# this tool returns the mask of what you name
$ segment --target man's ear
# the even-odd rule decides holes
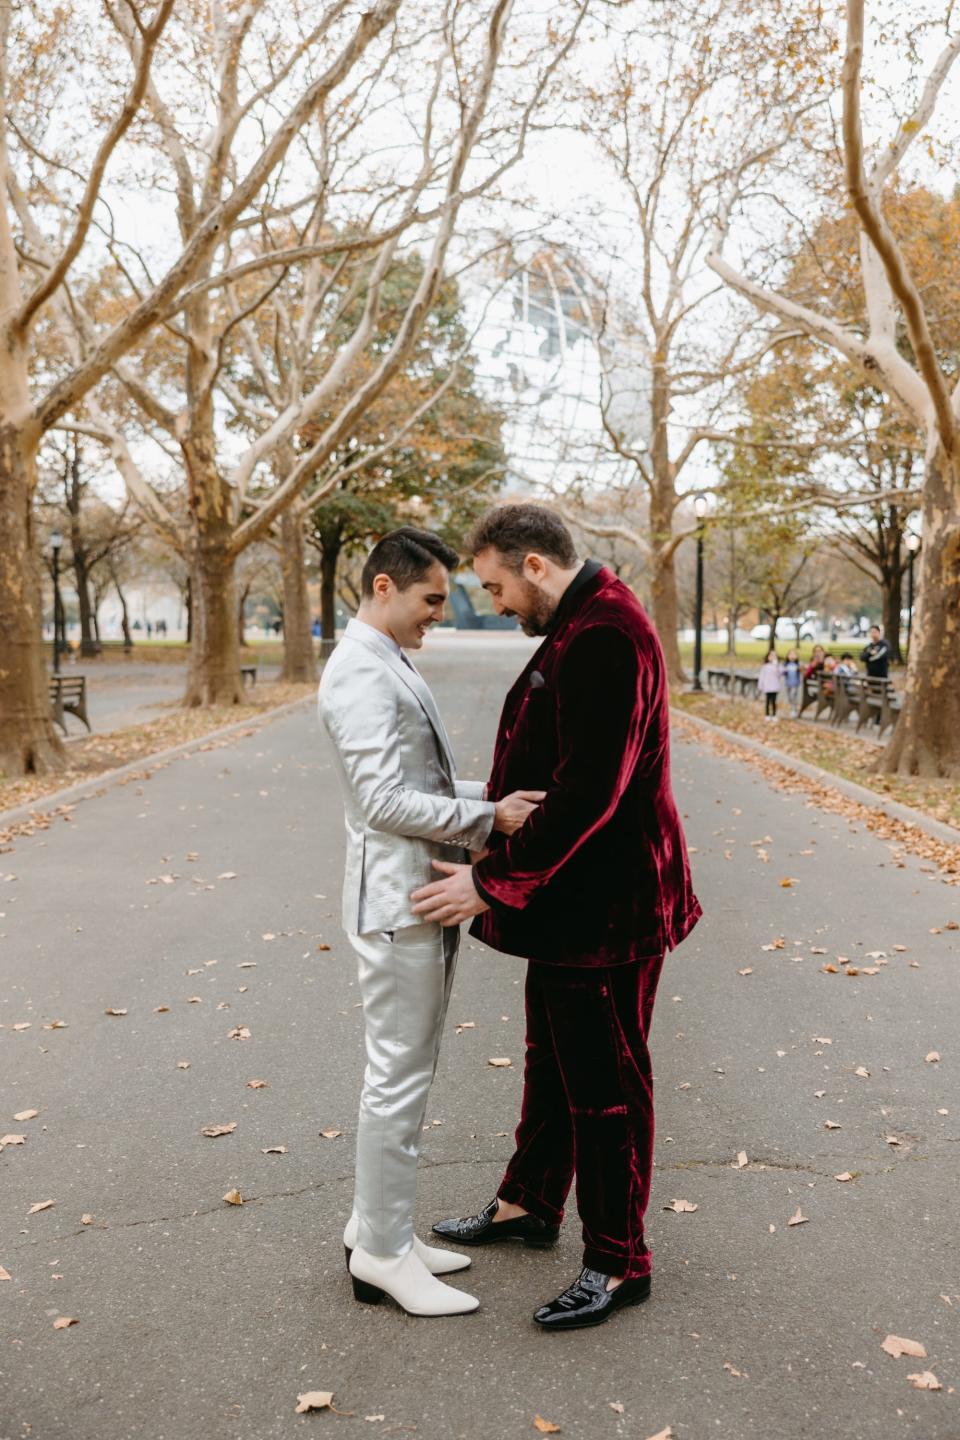
[[[524,572],[529,580],[536,582],[542,582],[547,572],[546,562],[542,556],[535,552],[531,552],[524,559]]]
[[[374,577],[373,584],[373,590],[375,597],[381,600],[388,599],[392,593],[395,587],[394,582],[391,577],[384,573],[380,573]]]

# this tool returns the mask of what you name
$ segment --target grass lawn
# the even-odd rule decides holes
[[[738,641],[736,654],[733,658],[728,655],[725,643],[705,640],[703,644],[703,667],[726,668],[732,663],[735,669],[759,668],[765,659],[769,648],[767,641],[759,640]],[[798,644],[778,639],[776,649],[782,661],[790,648],[797,648],[801,661],[810,661],[815,643],[822,643],[826,653],[839,657],[848,650],[859,661],[859,655],[865,643],[863,639],[854,641],[822,642],[803,641]],[[685,667],[692,668],[693,656],[693,646],[690,641],[680,644],[680,654]]]

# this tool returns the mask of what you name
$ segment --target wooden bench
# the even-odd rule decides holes
[[[241,664],[240,669],[243,684],[249,683],[251,688],[255,685],[257,676],[257,664]]]
[[[867,723],[876,723],[878,727],[878,734],[883,734],[884,730],[895,725],[902,706],[902,700],[890,680],[878,677],[860,677],[857,710],[857,734]]]
[[[706,671],[707,688],[722,693],[730,693],[731,687],[731,670],[717,667],[708,667]]]
[[[83,722],[89,733],[93,732],[87,715],[86,702],[86,677],[82,675],[73,675],[67,676],[56,674],[49,678],[49,693],[54,723],[59,724],[66,735],[65,713],[71,713]]]
[[[97,642],[100,651],[114,651],[122,649],[125,655],[129,658],[132,653],[133,645],[132,641],[128,642],[122,639],[108,639]]]

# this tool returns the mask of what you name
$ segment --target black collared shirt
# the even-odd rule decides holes
[[[600,563],[592,560],[586,560],[561,597],[557,607],[544,633],[549,634],[568,616],[574,607],[575,597],[586,584],[596,576],[603,567]]]

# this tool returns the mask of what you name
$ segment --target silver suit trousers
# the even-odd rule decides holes
[[[354,1209],[359,1225],[358,1244],[375,1256],[401,1256],[412,1247],[417,1165],[429,1090],[434,1077],[459,944],[459,928],[426,923],[394,931],[349,935],[357,957],[365,1031],[366,1061],[357,1132]]]

